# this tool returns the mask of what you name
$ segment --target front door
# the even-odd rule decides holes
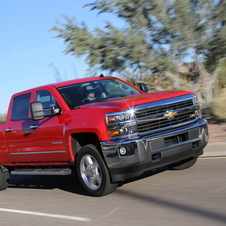
[[[32,129],[31,136],[33,147],[33,151],[35,155],[38,162],[45,163],[58,162],[65,163],[69,161],[65,148],[64,133],[64,123],[61,115],[57,116],[47,116],[51,114],[51,107],[59,107],[54,97],[49,90],[40,90],[36,92],[35,101],[38,101],[42,103],[46,117],[44,119],[36,121],[31,121],[31,127]]]

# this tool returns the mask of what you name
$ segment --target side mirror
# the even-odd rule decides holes
[[[61,114],[61,109],[56,107],[57,106],[51,106],[50,109],[52,113],[52,115],[57,115]],[[47,110],[48,110],[48,109],[47,108]]]
[[[43,108],[43,106],[41,102],[34,102],[30,104],[31,110],[32,119],[35,121],[43,119],[45,117],[53,116],[58,115],[62,114],[61,113],[61,109],[59,108],[54,107],[56,106],[51,106],[48,108]]]
[[[146,84],[144,83],[139,83],[139,86],[140,90],[146,93],[148,92],[148,88]]]
[[[30,104],[31,110],[32,119],[35,121],[43,119],[45,117],[44,114],[44,110],[41,102],[34,102]]]

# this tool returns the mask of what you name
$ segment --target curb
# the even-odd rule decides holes
[[[204,149],[204,154],[198,158],[207,157],[226,157],[226,143],[209,143]]]

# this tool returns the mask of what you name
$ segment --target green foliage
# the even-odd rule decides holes
[[[90,66],[99,65],[100,69],[114,71],[121,71],[129,67],[136,70],[158,72],[172,68],[175,63],[175,61],[184,57],[188,48],[192,48],[194,53],[194,58],[203,57],[208,62],[209,68],[217,62],[226,53],[226,29],[225,25],[226,19],[225,14],[226,0],[217,1],[213,0],[193,1],[195,0],[172,0],[174,1],[162,0],[98,0],[94,2],[86,5],[99,13],[109,13],[113,14],[121,19],[125,22],[126,27],[122,29],[115,27],[109,22],[106,23],[106,28],[101,30],[97,28],[93,31],[89,31],[84,23],[80,25],[76,24],[75,21],[64,16],[66,23],[62,23],[58,22],[51,30],[58,32],[56,37],[63,38],[67,44],[66,53],[70,53],[78,57],[83,55],[87,55],[86,59]]]
[[[125,27],[119,27],[115,26],[110,22],[106,22],[106,26],[102,29],[96,27],[93,31],[89,31],[85,23],[78,24],[76,20],[64,16],[64,23],[58,22],[51,30],[57,33],[56,37],[61,38],[65,41],[66,45],[65,53],[74,55],[76,57],[85,56],[91,70],[95,68],[112,72],[117,72],[121,74],[128,70],[136,76],[141,77],[146,74],[148,78],[153,77],[154,81],[161,81],[160,86],[166,87],[165,82],[171,83],[174,82],[174,88],[179,88],[185,85],[193,89],[195,87],[195,82],[204,82],[200,86],[202,90],[199,95],[205,101],[210,101],[212,97],[212,86],[206,81],[211,79],[211,75],[204,75],[204,71],[214,72],[217,67],[219,60],[226,56],[226,19],[225,15],[226,5],[226,0],[182,0],[97,0],[92,3],[85,5],[99,14],[105,13],[109,13],[121,19],[124,23]],[[179,82],[175,82],[175,77],[162,80],[163,76],[166,72],[173,71],[175,72],[177,67],[182,64],[184,59],[189,54],[195,65],[201,65],[201,70],[187,74],[181,74],[177,77]],[[203,62],[205,62],[205,68],[202,68]],[[200,79],[201,72],[203,77]],[[182,84],[178,85],[182,80]]]
[[[105,30],[95,29],[95,31],[89,32],[84,24],[78,26],[73,19],[66,18],[65,16],[66,24],[62,24],[58,23],[62,28],[56,26],[51,29],[59,33],[56,37],[63,38],[67,44],[65,52],[66,54],[70,53],[78,57],[86,54],[86,60],[91,68],[97,65],[103,70],[109,70],[110,72],[121,71],[125,70],[128,67],[134,70],[134,71],[139,70],[141,73],[149,70],[156,71],[162,71],[169,67],[172,63],[168,58],[167,53],[163,48],[158,51],[153,47],[153,44],[148,42],[148,36],[144,31],[131,28],[119,29],[110,24],[106,24]]]

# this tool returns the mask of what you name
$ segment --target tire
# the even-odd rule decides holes
[[[76,161],[76,170],[81,184],[87,193],[92,196],[103,196],[111,193],[115,191],[119,184],[115,183],[111,183],[109,172],[101,156],[98,151],[94,145],[89,144],[81,148],[81,149],[78,153]]]
[[[196,163],[197,159],[198,158],[192,158],[194,159],[190,159],[184,160],[180,162],[169,165],[168,166],[169,169],[174,170],[183,170],[191,167]]]
[[[9,174],[8,170],[4,167],[0,165],[0,191],[3,190],[7,189],[8,185]]]

